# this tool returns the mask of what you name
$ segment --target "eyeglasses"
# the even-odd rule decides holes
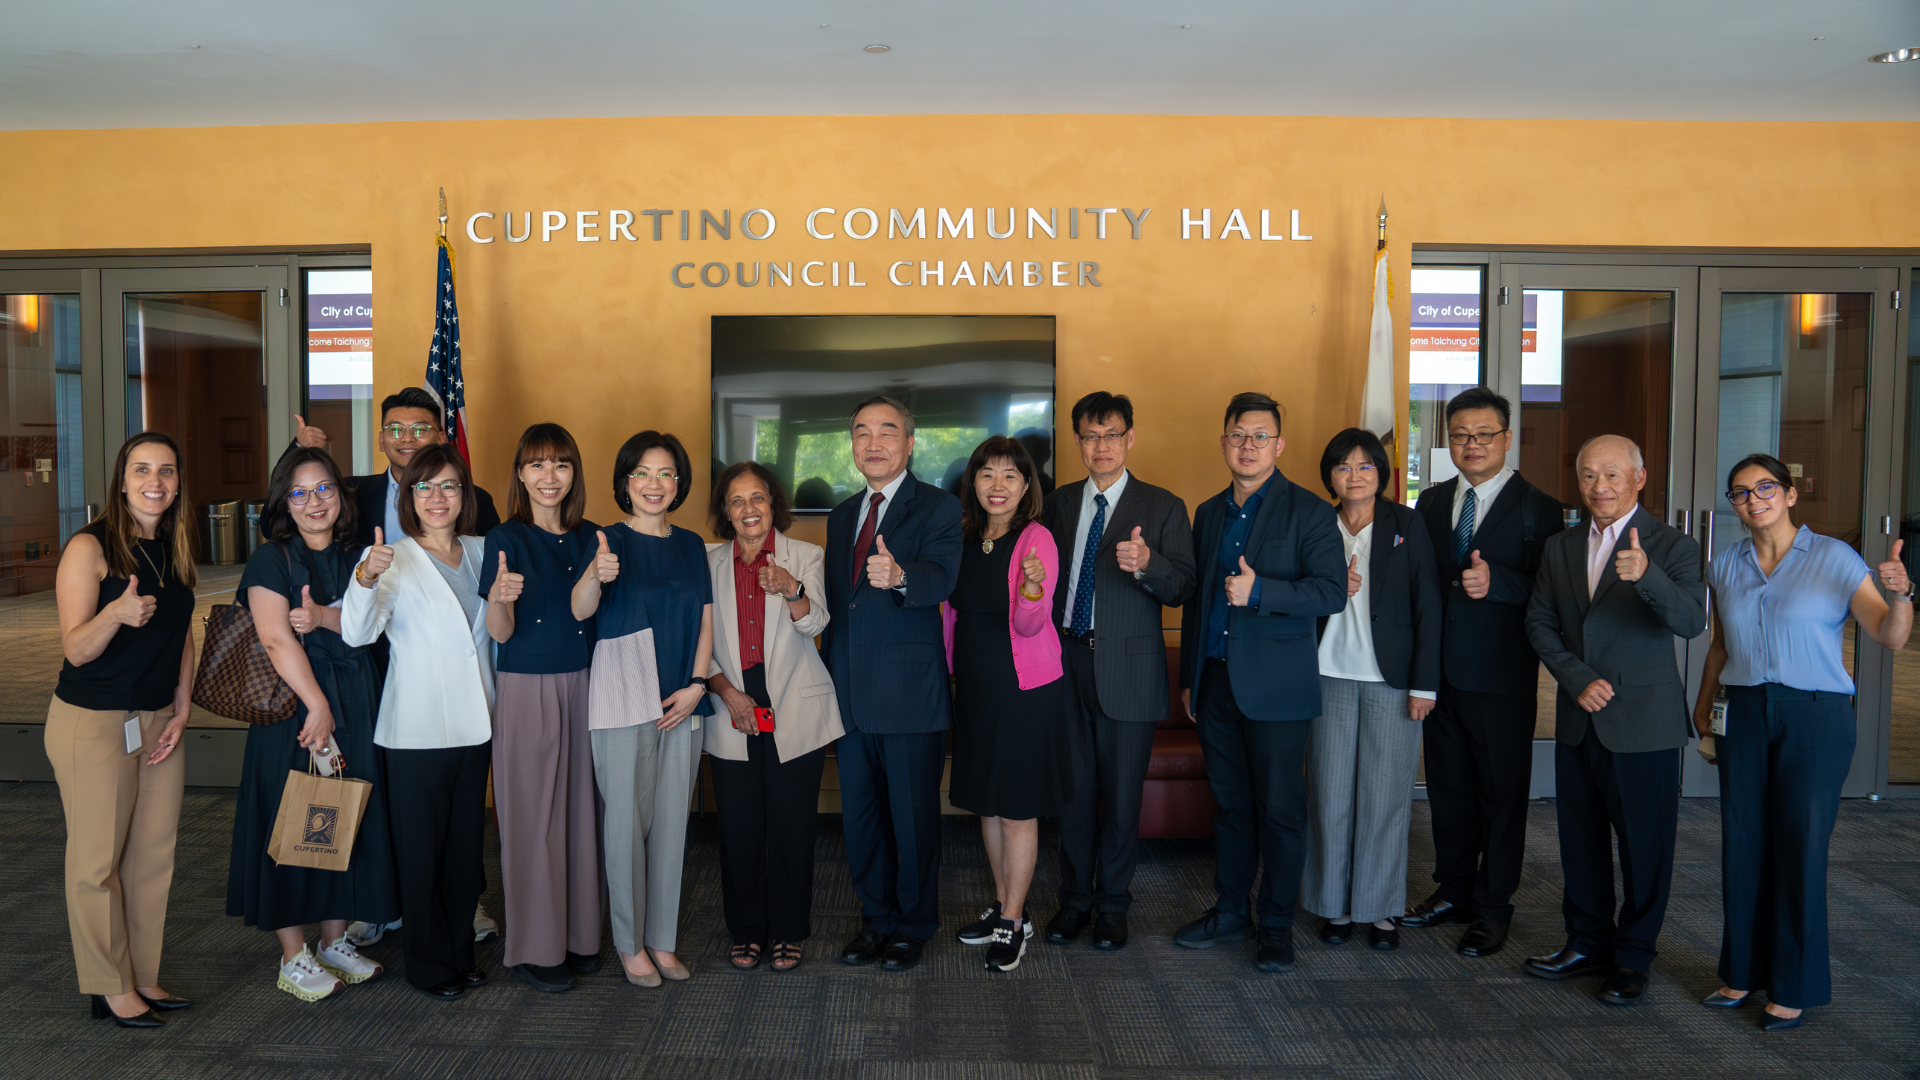
[[[1484,447],[1492,444],[1498,436],[1507,433],[1510,429],[1504,428],[1494,432],[1482,433],[1449,433],[1449,442],[1455,446],[1465,446],[1470,441],[1476,445]]]
[[[307,504],[313,497],[325,502],[331,502],[337,494],[337,486],[331,482],[323,482],[310,489],[295,488],[288,491],[287,499],[291,506],[301,506]]]
[[[1746,503],[1751,495],[1770,502],[1782,492],[1782,485],[1771,480],[1761,482],[1750,489],[1738,487],[1730,488],[1725,495],[1730,504],[1738,506]]]
[[[1343,464],[1335,466],[1331,471],[1334,475],[1345,478],[1357,473],[1362,476],[1368,476],[1377,472],[1376,467],[1371,461],[1354,467]]]
[[[1123,431],[1118,433],[1100,434],[1087,434],[1077,436],[1077,441],[1083,447],[1088,449],[1101,448],[1114,448],[1119,446],[1124,440],[1127,433]]]
[[[437,482],[420,482],[413,485],[413,490],[418,497],[429,497],[437,493],[449,498],[460,492],[464,485],[457,481],[449,480]]]
[[[409,437],[415,440],[420,440],[425,438],[430,434],[438,430],[436,425],[424,423],[417,423],[410,425],[404,425],[397,423],[386,424],[381,430],[390,438],[397,439]]]
[[[1230,446],[1237,448],[1252,444],[1256,449],[1263,450],[1277,441],[1279,437],[1263,432],[1251,434],[1237,433],[1225,435],[1226,440]]]
[[[656,473],[650,473],[643,469],[636,469],[628,474],[628,478],[643,481],[650,478],[656,478],[669,483],[677,483],[678,477],[676,473],[668,468]]]

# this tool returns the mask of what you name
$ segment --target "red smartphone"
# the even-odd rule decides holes
[[[764,733],[769,733],[775,731],[774,716],[774,710],[770,708],[755,707],[754,716],[757,723],[758,731]]]

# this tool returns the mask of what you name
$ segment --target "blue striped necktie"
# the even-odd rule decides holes
[[[1105,494],[1096,493],[1094,498],[1097,508],[1089,527],[1081,558],[1080,573],[1074,591],[1071,631],[1077,635],[1083,635],[1090,631],[1094,601],[1094,583],[1097,567],[1096,553],[1103,534],[1108,503]]]
[[[1467,564],[1473,538],[1476,514],[1476,491],[1470,486],[1454,533],[1454,543],[1456,563],[1462,565]]]

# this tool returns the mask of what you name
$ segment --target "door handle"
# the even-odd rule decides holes
[[[1677,509],[1678,521],[1677,526],[1682,533],[1691,536],[1692,532],[1692,515],[1690,510],[1685,508]]]

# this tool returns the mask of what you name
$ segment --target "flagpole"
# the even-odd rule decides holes
[[[438,205],[439,210],[438,217],[438,237],[444,241],[447,235],[447,226],[448,218],[446,198],[444,187],[439,188]],[[1384,201],[1382,219],[1384,223]]]

